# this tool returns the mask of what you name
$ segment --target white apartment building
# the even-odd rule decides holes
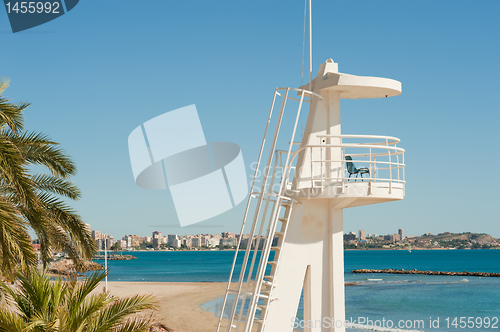
[[[192,246],[195,247],[201,247],[201,239],[199,237],[195,237],[191,239],[192,242]]]
[[[220,240],[215,238],[210,238],[206,240],[206,246],[210,248],[213,248],[220,244],[219,243]]]
[[[175,247],[174,245],[176,240],[178,239],[178,235],[174,234],[170,234],[169,236],[168,234],[168,242],[167,242],[169,246]]]

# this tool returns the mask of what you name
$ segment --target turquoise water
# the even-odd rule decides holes
[[[500,331],[500,322],[496,323],[494,317],[500,318],[500,278],[457,277],[379,274],[351,274],[351,270],[365,268],[382,269],[386,268],[452,271],[500,272],[500,250],[451,250],[419,251],[415,250],[410,253],[406,251],[345,251],[345,281],[357,284],[345,287],[346,303],[346,319],[358,323],[366,324],[363,319],[381,323],[383,319],[392,321],[393,329],[375,328],[380,331],[387,330],[392,332],[399,323],[420,331],[450,331],[454,330],[471,331]],[[109,262],[109,281],[148,281],[193,282],[209,281],[218,282],[227,282],[234,254],[229,251],[191,251],[187,252],[133,252],[138,260]],[[204,309],[212,311],[216,314],[220,307],[221,299],[203,305]],[[461,328],[460,317],[473,317],[474,324]],[[297,315],[298,319],[302,319],[302,306],[300,305]],[[238,272],[244,255],[240,252],[239,259]],[[489,327],[485,328],[486,317],[489,317]],[[458,317],[455,326],[454,317]],[[348,329],[353,332],[359,329]]]

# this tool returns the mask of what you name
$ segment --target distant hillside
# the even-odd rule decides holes
[[[482,233],[481,234],[468,232],[458,234],[454,233],[446,232],[435,235],[425,234],[421,236],[412,236],[399,240],[395,240],[390,236],[380,236],[363,239],[346,238],[347,233],[344,236],[344,249],[388,249],[403,250],[410,249],[410,244],[412,249],[500,249],[500,239],[496,239],[488,234]]]
[[[459,234],[446,232],[435,235],[424,234],[423,236],[414,237],[414,244],[415,248],[449,248],[464,249],[469,248],[473,249],[484,248],[498,248],[500,241],[489,235],[481,232],[481,234],[468,232]]]
[[[496,239],[488,234],[482,233],[481,234],[477,233],[472,233],[469,232],[465,233],[459,233],[461,234],[453,233],[442,233],[435,235],[425,235],[416,237],[417,240],[430,241],[428,240],[437,241],[447,241],[456,240],[467,241],[474,240],[481,243],[482,242],[486,243],[487,242],[499,242],[500,240]]]

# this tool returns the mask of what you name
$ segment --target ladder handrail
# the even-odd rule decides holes
[[[294,130],[294,136],[296,130],[298,117],[303,102],[311,102],[313,97],[324,99],[319,95],[304,89],[288,88],[276,88],[268,118],[254,175],[252,182],[251,187],[236,249],[226,290],[217,328],[217,332],[221,331],[220,330],[229,293],[235,293],[235,299],[230,314],[228,327],[227,331],[230,332],[234,326],[233,322],[235,318],[239,297],[242,293],[242,284],[244,280],[251,246],[261,210],[263,201],[265,198],[267,207],[271,202],[275,204],[272,211],[275,212],[277,207],[281,208],[281,204],[284,199],[289,200],[292,199],[283,195],[288,179],[281,181],[280,191],[275,195],[271,186],[266,194],[266,189],[269,179],[269,169],[272,164],[280,127],[282,123],[285,106],[288,99],[296,100],[300,100],[300,105]],[[251,202],[253,198],[257,198],[257,204],[252,224],[250,238],[250,245],[247,245],[239,278],[237,289],[230,289],[233,283],[232,280],[239,250],[243,238],[242,234],[247,220]],[[257,177],[260,172],[262,157],[264,153],[264,148],[269,130],[272,115],[277,96],[282,96],[283,99],[270,150],[266,169],[264,171],[264,179],[260,191],[255,190]],[[277,217],[272,224],[273,218],[270,218],[268,228],[268,235],[265,242],[266,246],[274,240]],[[258,262],[262,266],[267,266],[268,254],[264,250],[261,254],[261,261],[264,256],[267,262]],[[259,234],[254,254],[258,252],[259,245],[262,240],[262,233],[259,229]],[[289,91],[298,91],[301,95],[300,99],[294,98],[289,95]],[[262,285],[262,278],[256,278],[259,292]],[[290,174],[286,167],[279,166],[283,174]],[[291,154],[291,149],[289,149],[287,156],[287,165]],[[262,217],[262,224],[266,219],[267,211]],[[249,271],[250,281],[253,274],[253,268]],[[252,314],[255,315],[255,307]],[[261,294],[256,297],[262,298]],[[284,95],[281,90],[285,90]],[[291,148],[294,144],[289,144]],[[305,98],[307,94],[309,99]],[[243,293],[246,296],[248,292]],[[273,178],[275,178],[275,171],[274,173]],[[254,262],[255,258],[251,260]]]
[[[249,291],[250,282],[252,281],[253,270],[259,247],[261,240],[262,231],[264,226],[270,201],[270,195],[272,191],[276,175],[276,171],[278,162],[277,153],[275,153],[274,165],[273,170],[273,174],[270,185],[268,189],[268,197],[267,197],[262,217],[258,235],[257,234],[255,247],[247,279],[245,291],[242,300],[242,304],[240,307],[240,311],[237,322],[236,327],[236,331],[239,328],[243,314],[244,304],[246,301],[247,294]],[[251,247],[253,240],[253,236],[249,247],[247,243],[247,248],[250,247],[251,252]],[[259,262],[259,267],[261,263],[263,255],[261,255]]]
[[[261,265],[258,270],[258,274],[256,277],[256,286],[255,293],[260,293],[270,251],[271,247],[270,245],[273,239],[281,208],[283,194],[286,190],[289,179],[285,177],[281,184],[278,195],[277,201],[274,207],[270,221],[270,229],[269,236],[266,242],[264,250],[261,254],[264,258],[265,264]],[[258,297],[252,297],[250,305],[248,309],[249,314],[247,314],[247,322],[245,326],[245,331],[250,331],[250,327],[254,319]],[[296,117],[294,127],[290,141],[293,142],[294,140],[301,113],[305,92],[305,90],[302,90],[300,102]],[[285,164],[287,167],[284,174],[288,174],[290,166],[289,162],[293,147],[293,144],[289,144],[289,149]],[[269,292],[269,297],[271,298],[273,290],[274,280],[273,279],[271,288]],[[265,319],[263,319],[263,326],[265,323]],[[278,267],[278,265],[276,265],[275,272]]]
[[[231,314],[229,320],[228,328],[228,332],[230,332],[235,314],[239,296],[244,278],[246,267],[251,246],[247,246],[245,253],[241,271],[238,283],[237,291],[233,305],[231,310]],[[250,237],[253,238],[263,199],[265,190],[269,176],[270,167],[266,167],[264,171],[264,179],[261,186],[260,195],[259,195],[251,228]],[[282,121],[282,119],[287,100],[288,90],[287,90],[283,99],[274,134],[273,140],[271,144],[271,148],[268,159],[267,164],[268,166],[272,164],[272,161]],[[247,324],[248,326],[248,319]]]
[[[270,228],[271,224],[270,222],[266,231],[267,236],[266,241],[271,237],[270,232]],[[263,255],[261,254],[259,261],[259,266],[261,266],[263,259]],[[275,167],[274,171],[275,170],[277,169],[277,160],[276,158]],[[274,179],[273,177],[271,184],[272,182],[273,184]],[[272,189],[272,185],[271,185],[270,189],[271,191]],[[267,213],[267,209],[265,209],[265,213]],[[276,204],[278,203],[278,199],[275,203]],[[263,218],[262,223],[264,223],[264,219]],[[289,199],[288,197],[284,197],[284,198]],[[275,153],[278,154],[277,150]],[[255,250],[255,256],[256,254],[257,250],[256,252]],[[273,241],[273,239],[270,240]],[[274,174],[275,176],[275,173]],[[278,194],[277,195],[278,197]],[[262,228],[262,225],[261,226]],[[264,246],[263,247],[264,249]]]
[[[310,95],[307,97],[310,99],[304,99],[303,102],[310,102],[311,100],[311,96],[313,96],[318,98],[323,101],[323,97],[321,95],[305,89],[296,88],[284,87],[280,87],[275,89],[277,90],[275,91],[283,90],[296,91],[301,94],[303,91],[305,96],[305,94],[306,94]],[[289,96],[286,98],[290,99],[300,101],[300,99],[294,98]],[[279,92],[278,95],[282,96]]]
[[[241,234],[243,234],[244,228],[247,218],[252,198],[252,195],[249,195],[240,232],[240,237],[239,237],[235,253],[233,260],[230,274],[222,306],[221,312],[218,323],[216,332],[220,332],[219,331],[223,317],[224,311],[227,301],[227,299],[231,284],[238,253],[242,238]],[[254,188],[260,166],[261,159],[263,154],[265,143],[271,120],[275,102],[276,98],[276,91],[275,91],[267,122],[266,125],[257,163],[255,170],[254,175],[250,189],[250,192],[252,192]],[[231,325],[229,323],[229,328]]]

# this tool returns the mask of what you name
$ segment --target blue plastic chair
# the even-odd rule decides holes
[[[367,174],[370,175],[370,172],[368,168],[356,168],[352,160],[351,156],[345,156],[347,168],[347,170],[349,173],[349,177],[350,179],[351,175],[356,174],[356,179],[358,176],[358,174],[360,174],[363,182],[363,174]]]

